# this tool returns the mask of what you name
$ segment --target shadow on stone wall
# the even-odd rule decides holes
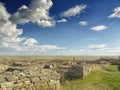
[[[60,90],[60,82],[62,82],[67,79],[70,80],[81,78],[88,75],[89,74],[93,71],[96,70],[100,69],[109,65],[109,63],[105,61],[80,61],[72,60],[74,61],[66,60],[58,60],[44,61],[39,60],[27,61],[28,60],[22,61],[17,61],[13,60],[6,63],[4,60],[4,63],[0,64],[0,90]]]

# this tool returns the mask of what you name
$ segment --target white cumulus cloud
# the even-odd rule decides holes
[[[15,23],[14,25],[13,23],[9,21],[10,15],[10,14],[6,12],[6,8],[1,4],[3,3],[0,3],[0,46],[3,47],[8,47],[12,46],[10,47],[17,48],[13,46],[18,46],[19,43],[23,40],[25,39],[23,38],[19,38],[19,34],[20,35],[24,32],[22,31],[24,30],[15,28],[17,27]]]
[[[11,16],[6,10],[6,8],[2,5],[4,4],[0,3],[0,50],[1,54],[5,54],[3,55],[10,54],[15,54],[13,55],[17,54],[21,55],[22,54],[31,54],[36,51],[37,51],[37,53],[50,51],[64,49],[63,47],[60,47],[56,45],[39,45],[37,40],[33,38],[29,38],[21,37],[22,33],[23,35],[23,31],[22,29],[18,29],[16,24],[10,21],[9,19]],[[28,7],[24,6],[22,8],[26,9]],[[48,7],[47,5],[46,7]]]
[[[109,18],[120,18],[120,7],[118,7],[114,9],[114,13],[109,16]]]
[[[62,20],[58,20],[57,22],[62,23],[63,22],[67,22],[67,20],[65,19],[60,19]]]
[[[44,27],[49,27],[54,26],[55,22],[51,16],[49,15],[49,11],[53,4],[51,0],[32,0],[31,4],[27,7],[27,6],[24,5],[19,8],[18,11],[11,16],[10,20],[16,24],[24,24],[29,22],[36,23],[39,25],[43,26]]]
[[[32,38],[28,38],[24,43],[23,41],[23,45],[28,46],[33,46],[38,43],[37,40],[36,40]]]
[[[104,44],[100,44],[96,45],[91,45],[87,47],[90,49],[101,49],[106,47],[108,45]]]
[[[61,16],[64,17],[70,17],[78,15],[88,6],[86,5],[77,5],[61,13]]]
[[[89,23],[86,21],[81,21],[80,20],[79,25],[85,26]]]
[[[107,26],[101,25],[97,26],[95,26],[90,29],[94,31],[99,31],[107,29]]]

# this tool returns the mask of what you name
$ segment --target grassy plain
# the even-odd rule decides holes
[[[116,65],[112,65],[102,70],[92,72],[91,74],[87,76],[82,79],[78,79],[70,81],[69,80],[64,82],[63,84],[62,82],[62,90],[120,90],[120,72],[118,70]]]
[[[0,56],[0,60],[4,60],[2,59],[7,60],[75,60],[73,59],[78,60],[97,60],[102,57],[107,58],[113,58],[117,59],[119,57],[117,56],[48,56],[44,55],[42,56]]]

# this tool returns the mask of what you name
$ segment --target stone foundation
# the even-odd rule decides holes
[[[1,83],[0,86],[0,90],[60,90],[60,76],[56,71],[47,69],[40,69],[40,67],[38,66],[33,66],[31,67],[10,67],[6,70],[7,71],[3,73],[3,76],[0,82]]]
[[[50,61],[44,61],[38,60],[35,60],[31,61],[16,61],[12,62],[12,61],[6,63],[9,63],[8,65],[0,64],[0,90],[60,90],[60,82],[65,80],[68,79],[75,79],[84,77],[91,73],[92,71],[100,69],[110,64],[94,62],[91,62],[85,63],[77,61],[65,61],[61,60],[57,61],[58,60]]]

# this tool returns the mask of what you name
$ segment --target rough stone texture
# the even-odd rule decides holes
[[[1,89],[0,90],[41,90],[45,89],[48,90],[46,89],[50,90],[48,89],[51,88],[51,90],[59,90],[60,84],[60,76],[56,71],[48,69],[41,69],[39,65],[35,66],[21,67],[9,67],[4,74],[4,75],[1,80],[0,83],[1,81],[0,87]],[[21,65],[16,65],[19,66]]]
[[[59,67],[59,71],[58,71],[61,75],[61,81],[64,81],[64,79],[75,79],[84,77],[91,73],[92,71],[96,70],[101,69],[109,65],[110,64],[98,64],[84,63],[80,63],[82,64],[78,64],[71,66],[66,66],[68,65]]]
[[[72,60],[74,61],[66,60],[54,60],[48,61],[42,60],[44,61],[39,60],[27,61],[17,61],[13,60],[13,61],[6,62],[8,63],[7,65],[5,61],[4,63],[6,64],[0,64],[0,90],[60,90],[60,82],[65,80],[68,79],[74,79],[81,78],[91,73],[92,71],[100,69],[110,64],[103,61],[93,61],[89,62],[85,61],[80,61]]]
[[[8,66],[3,64],[0,64],[0,73],[1,73],[7,70],[8,68]]]

